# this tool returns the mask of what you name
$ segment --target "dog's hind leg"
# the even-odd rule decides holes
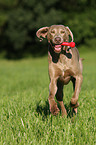
[[[79,105],[78,101],[78,97],[80,92],[83,79],[83,78],[82,74],[80,74],[74,78],[76,79],[74,81],[73,79],[74,93],[74,94],[72,98],[71,99],[71,103],[70,104],[72,108],[73,108],[76,113],[77,113],[77,108]]]

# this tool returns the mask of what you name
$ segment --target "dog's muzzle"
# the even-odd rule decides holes
[[[55,36],[55,38],[53,40],[54,47],[54,51],[57,53],[60,53],[62,48],[61,43],[62,45],[63,39],[59,36]]]
[[[56,53],[60,53],[61,51],[62,46],[60,45],[56,45],[54,46],[54,50]]]

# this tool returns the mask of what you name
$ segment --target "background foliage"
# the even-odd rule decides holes
[[[47,49],[45,49],[47,41],[43,41],[42,44],[40,43],[36,37],[36,31],[41,27],[45,26],[49,26],[53,24],[63,24],[69,26],[72,31],[74,35],[76,44],[80,46],[81,45],[87,45],[89,49],[90,47],[93,48],[96,44],[95,37],[96,39],[96,1],[94,0],[71,0],[67,1],[67,0],[62,1],[58,0],[47,0],[49,1],[43,0],[42,1],[36,0],[6,0],[0,0],[0,51],[8,58],[19,58],[29,55],[27,54],[36,55],[40,55],[45,54],[47,53]]]

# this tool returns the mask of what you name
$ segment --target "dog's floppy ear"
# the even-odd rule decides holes
[[[43,39],[44,38],[46,38],[49,27],[42,27],[44,28],[40,28],[36,33],[37,36],[40,40],[41,42]],[[42,36],[43,38],[41,38]]]
[[[70,35],[72,39],[72,43],[73,41],[73,34],[69,28],[70,27],[65,27],[68,32],[68,35]]]

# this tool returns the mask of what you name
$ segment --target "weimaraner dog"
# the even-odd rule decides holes
[[[49,89],[49,99],[48,97],[50,107],[50,111],[53,115],[57,115],[59,113],[59,109],[57,106],[57,104],[54,99],[55,96],[60,105],[62,113],[62,116],[67,115],[67,113],[63,103],[63,86],[68,84],[71,80],[72,81],[74,90],[74,93],[71,99],[71,100],[70,104],[73,109],[74,112],[77,113],[77,107],[79,106],[78,99],[79,94],[81,89],[81,85],[83,80],[82,71],[83,66],[82,65],[82,60],[79,56],[79,53],[76,47],[72,48],[71,48],[68,46],[62,46],[61,44],[64,42],[69,42],[69,37],[70,35],[73,42],[73,35],[69,27],[65,27],[64,25],[53,25],[49,27],[44,27],[39,29],[36,34],[38,38],[42,41],[46,36],[49,43],[48,53],[49,71],[50,82]]]

